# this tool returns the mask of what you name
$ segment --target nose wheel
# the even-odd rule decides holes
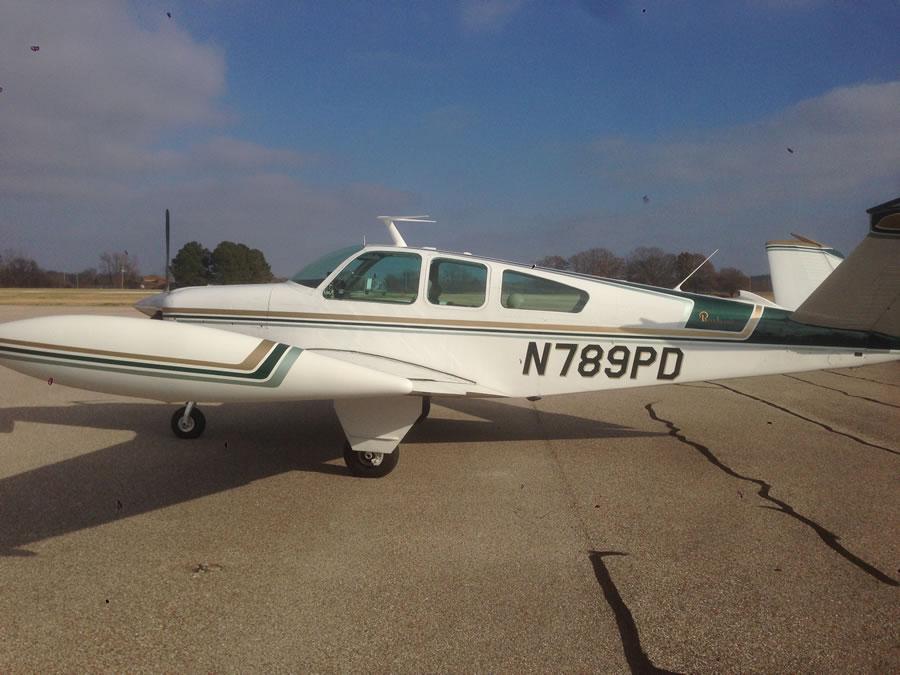
[[[368,452],[355,452],[350,444],[346,443],[344,449],[344,459],[353,476],[375,478],[386,476],[396,467],[399,460],[399,445],[390,453]]]
[[[176,410],[171,419],[171,426],[174,433],[177,437],[185,439],[191,439],[199,437],[203,432],[205,428],[205,416],[200,409],[196,407],[194,402],[188,402],[187,405]]]

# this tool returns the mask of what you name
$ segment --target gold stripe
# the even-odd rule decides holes
[[[336,321],[363,321],[372,323],[463,327],[506,330],[533,330],[567,332],[602,333],[652,336],[659,337],[710,337],[740,340],[750,336],[762,315],[763,306],[755,305],[748,321],[740,332],[678,328],[664,329],[637,327],[605,327],[561,324],[505,323],[482,321],[451,319],[441,320],[418,317],[398,317],[279,311],[257,312],[246,310],[199,308],[165,308],[165,314],[188,314],[260,317],[264,320],[268,318],[291,318]]]
[[[253,371],[255,369],[276,343],[270,340],[264,340],[239,363],[229,363],[187,359],[120,352],[50,344],[8,339],[0,340],[4,344],[41,349],[80,353],[92,355],[107,356],[139,360],[145,360],[183,365]]]
[[[792,246],[811,249],[823,249],[825,247],[817,242],[813,242],[800,240],[771,240],[766,242],[766,246]]]

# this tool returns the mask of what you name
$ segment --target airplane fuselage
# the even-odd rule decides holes
[[[432,394],[442,379],[457,385],[470,381],[473,395],[535,396],[869,364],[898,358],[896,339],[863,333],[800,325],[791,321],[787,311],[743,301],[712,297],[426,249],[371,246],[349,257],[314,287],[294,282],[247,286],[185,288],[154,298],[140,309],[159,318],[220,328],[364,361],[372,355],[395,362],[394,373],[431,381]],[[357,255],[402,256],[410,268],[404,278],[378,278],[378,271],[352,279],[357,290],[340,294],[335,282]],[[456,292],[432,293],[440,278],[444,286],[454,280],[439,276],[443,266],[458,274]]]

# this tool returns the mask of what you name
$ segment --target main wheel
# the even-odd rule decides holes
[[[177,437],[185,439],[191,439],[199,437],[203,432],[205,428],[205,416],[196,406],[192,408],[191,412],[187,419],[183,418],[187,406],[182,406],[173,415],[171,421],[171,426],[174,433]]]
[[[399,445],[392,453],[360,452],[354,451],[348,441],[344,448],[344,455],[345,463],[353,474],[360,477],[376,478],[386,476],[395,468],[399,460]]]

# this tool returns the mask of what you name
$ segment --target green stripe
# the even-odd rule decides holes
[[[347,321],[335,321],[312,319],[298,319],[272,318],[263,322],[268,326],[288,326],[292,325],[313,326],[329,329],[351,329],[360,328],[368,330],[414,332],[449,333],[469,333],[481,335],[514,336],[562,336],[586,339],[597,338],[607,338],[615,340],[671,341],[675,340],[690,341],[714,341],[735,342],[735,339],[686,337],[674,335],[659,336],[640,334],[572,332],[555,330],[548,330],[493,328],[477,328],[465,327],[394,324]],[[241,323],[240,319],[230,316],[226,318],[219,318],[207,315],[179,315],[177,321],[190,324],[219,323]],[[260,324],[258,319],[247,319],[245,323]]]
[[[289,346],[279,342],[266,359],[253,372],[245,373],[216,369],[179,366],[111,358],[97,357],[77,354],[59,353],[0,345],[0,354],[18,360],[26,360],[34,362],[54,362],[63,361],[67,365],[98,369],[95,365],[110,365],[118,368],[105,369],[112,370],[124,368],[135,368],[156,371],[163,373],[188,373],[206,376],[217,376],[243,380],[266,380]]]
[[[171,380],[182,380],[194,382],[202,382],[226,384],[255,387],[277,388],[281,383],[300,354],[303,350],[293,346],[286,354],[281,362],[277,367],[269,380],[261,381],[235,380],[224,380],[220,378],[180,375],[162,372],[151,372],[139,373],[143,377],[153,377]],[[63,366],[102,372],[110,372],[120,374],[136,375],[133,371],[112,367],[97,366],[81,363],[64,363]],[[60,365],[55,362],[40,358],[23,356],[9,356],[5,359],[41,363],[47,365]]]
[[[900,349],[900,338],[878,333],[872,333],[864,331],[814,326],[792,320],[790,311],[770,307],[766,307],[756,328],[747,342],[754,344],[772,344],[788,346],[799,346],[832,347],[852,349],[864,349],[895,350]]]
[[[411,325],[301,319],[268,319],[264,324],[274,326],[307,326],[328,329],[348,330],[361,328],[368,330],[423,333],[427,332],[452,334],[467,333],[479,335],[523,337],[563,337],[583,340],[602,339],[617,341],[667,342],[748,344],[828,348],[894,350],[900,349],[900,338],[877,333],[818,327],[800,323],[790,319],[790,312],[770,307],[765,307],[759,324],[749,338],[738,340],[718,337],[670,336],[654,336],[631,334],[477,328],[463,327]],[[206,315],[179,315],[178,320],[187,323],[226,321],[232,323],[240,323],[240,319],[233,316],[222,318]],[[734,305],[743,304],[752,311],[752,306],[745,303],[728,303]],[[739,317],[734,320],[734,327],[741,321]],[[697,315],[701,309],[697,309],[691,316]],[[709,327],[710,319],[703,326]]]

